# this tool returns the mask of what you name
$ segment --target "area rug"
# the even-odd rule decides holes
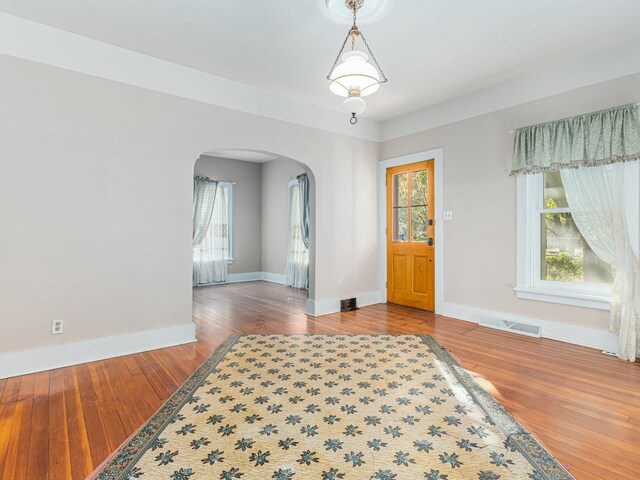
[[[574,478],[489,394],[480,386],[431,335],[245,335],[230,337],[163,406],[93,477],[100,480],[129,479],[194,480],[198,479],[353,480],[412,480],[496,480],[500,479],[565,480]]]

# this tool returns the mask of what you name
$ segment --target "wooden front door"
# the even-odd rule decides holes
[[[435,275],[434,184],[434,160],[420,162],[387,169],[386,179],[387,189],[387,299],[389,303],[404,305],[431,311],[435,311]]]

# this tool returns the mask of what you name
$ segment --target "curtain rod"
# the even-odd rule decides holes
[[[511,134],[515,132],[515,129],[511,129],[507,131],[509,132],[507,133],[511,133]],[[636,105],[639,106],[640,106],[640,101],[635,102]]]
[[[305,173],[298,175],[288,179],[284,179],[285,182],[290,182],[296,180],[297,180],[302,176],[307,174]]]

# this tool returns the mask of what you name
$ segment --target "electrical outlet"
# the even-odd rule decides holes
[[[51,332],[53,335],[58,334],[62,334],[63,332],[63,320],[53,320],[52,323],[52,330]]]
[[[443,220],[452,220],[453,218],[453,212],[451,211],[444,211],[443,214]]]

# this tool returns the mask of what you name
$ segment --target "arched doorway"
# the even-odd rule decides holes
[[[309,230],[308,241],[309,263],[309,278],[305,311],[309,302],[315,300],[315,202],[316,182],[312,171],[305,163],[272,152],[242,149],[214,149],[202,153],[194,164],[194,177],[206,177],[219,182],[220,202],[217,206],[224,205],[228,213],[229,252],[228,275],[223,284],[258,280],[285,284],[285,276],[290,208],[290,186],[299,175],[306,174],[309,186]]]

